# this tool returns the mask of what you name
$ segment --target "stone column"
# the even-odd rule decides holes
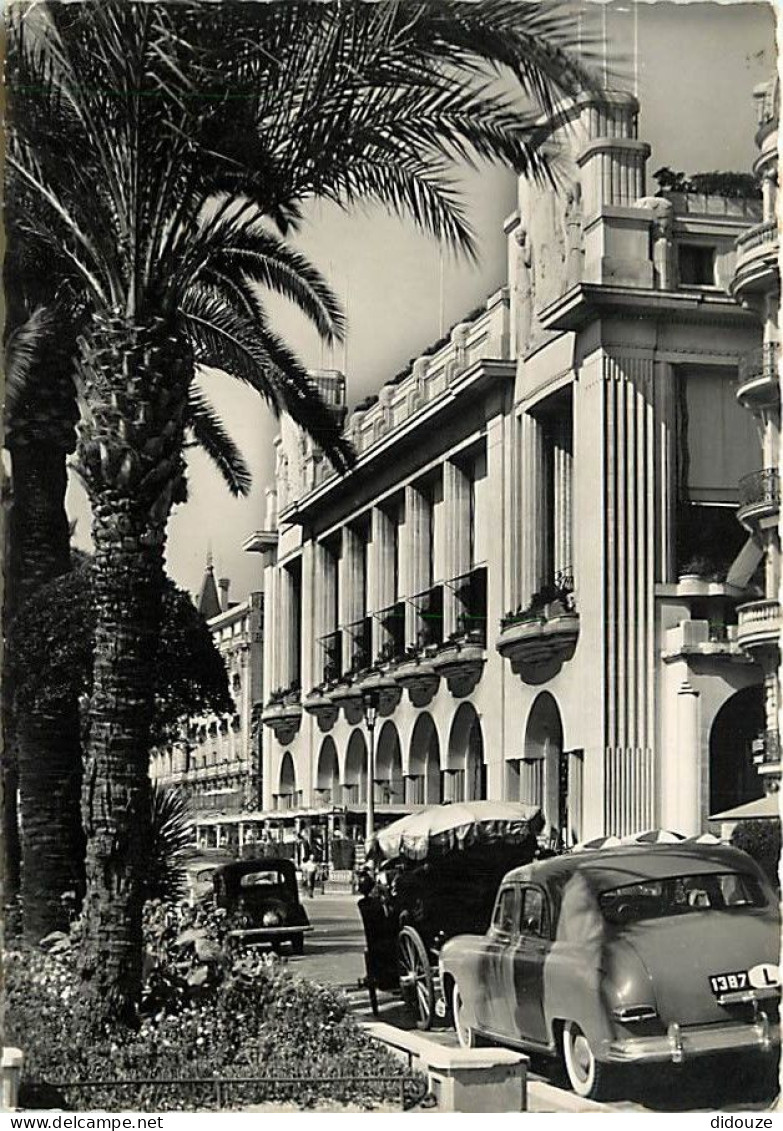
[[[604,511],[605,533],[605,609],[607,637],[605,683],[607,757],[606,814],[610,832],[621,835],[654,825],[656,812],[653,755],[654,744],[655,646],[654,591],[655,473],[652,389],[653,366],[650,359],[637,357],[603,357],[603,383],[605,434]]]
[[[446,523],[446,579],[451,580],[467,572],[469,568],[470,542],[470,484],[467,477],[460,467],[448,460],[444,463],[444,500]],[[457,610],[453,591],[447,584],[444,588],[444,639],[455,631]]]
[[[677,734],[679,823],[677,831],[690,835],[696,835],[701,832],[701,758],[699,693],[685,680],[678,689],[677,708]]]
[[[521,457],[520,526],[521,533],[520,558],[520,582],[519,605],[525,606],[534,592],[539,589],[544,579],[546,556],[546,496],[544,470],[545,466],[544,440],[540,422],[525,412],[520,418]]]
[[[340,574],[339,597],[341,606],[339,612],[341,626],[351,625],[361,617],[362,613],[363,565],[362,548],[359,536],[352,528],[345,526],[342,532],[342,550],[339,567]],[[344,632],[342,644],[343,650],[343,670],[351,666],[353,658],[354,642],[350,632]]]
[[[572,475],[573,463],[570,420],[563,419],[557,422],[553,445],[554,479],[553,503],[554,511],[554,556],[553,565],[555,574],[573,576],[572,539]]]
[[[676,429],[677,425],[676,398],[672,363],[661,361],[654,361],[655,444],[655,482],[657,486],[655,501],[655,580],[664,583],[676,582],[677,577],[676,546],[677,473]]]

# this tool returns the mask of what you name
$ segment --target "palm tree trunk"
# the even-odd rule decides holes
[[[84,840],[81,828],[80,799],[81,775],[81,750],[79,740],[78,707],[72,697],[64,697],[22,721],[18,729],[18,744],[22,822],[22,914],[25,937],[35,943],[54,930],[67,930],[69,925],[68,907],[62,897],[72,890],[77,900],[82,895],[84,879]]]
[[[150,819],[149,749],[155,690],[153,674],[161,626],[166,526],[175,492],[183,480],[184,419],[193,358],[185,357],[179,337],[162,318],[141,326],[121,317],[95,315],[91,334],[80,341],[79,381],[88,412],[79,430],[78,462],[92,502],[94,553],[93,567],[96,620],[93,688],[81,808],[87,844],[81,963],[82,1005],[93,1024],[120,1022],[134,1024],[141,991],[143,894]]]
[[[76,705],[65,700],[52,707],[45,718],[15,713],[13,680],[7,655],[4,659],[3,700],[3,812],[5,847],[5,899],[10,899],[21,889],[25,933],[31,940],[67,926],[67,915],[60,899],[65,890],[82,887],[81,828],[78,801],[81,762]],[[10,444],[13,492],[9,514],[8,560],[4,612],[6,629],[16,613],[42,585],[70,569],[70,539],[64,500],[67,483],[65,448],[49,441]],[[21,844],[18,831],[17,788],[23,799],[24,831]]]
[[[154,690],[151,677],[161,618],[163,571],[162,543],[144,545],[151,532],[148,514],[132,513],[128,504],[118,516],[110,506],[101,507],[94,516],[95,557],[93,564],[97,620],[93,693],[90,708],[90,733],[83,785],[82,815],[87,838],[86,867],[87,890],[83,908],[82,978],[85,982],[85,997],[91,1017],[132,1023],[141,987],[143,880],[150,807],[148,765]],[[118,538],[118,519],[124,533]]]

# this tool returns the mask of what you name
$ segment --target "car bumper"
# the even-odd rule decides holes
[[[671,1025],[665,1035],[640,1037],[606,1042],[602,1059],[613,1063],[668,1062],[677,1064],[697,1057],[726,1052],[759,1051],[765,1052],[780,1046],[780,1025],[761,1012],[754,1022],[685,1027]]]
[[[282,927],[234,929],[228,933],[228,937],[254,941],[283,941],[313,931],[312,926],[280,926]]]

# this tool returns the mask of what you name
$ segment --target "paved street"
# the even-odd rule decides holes
[[[658,1070],[644,1069],[628,1075],[625,1093],[634,1095],[634,1100],[618,1100],[610,1106],[619,1111],[641,1112],[764,1110],[770,1103],[775,1087],[759,1078],[759,1073],[747,1068],[735,1056],[700,1068],[689,1066],[681,1071],[669,1066]],[[355,897],[338,895],[317,895],[313,900],[305,898],[306,908],[315,931],[307,937],[304,956],[290,959],[290,969],[304,976],[342,988],[349,994],[353,1011],[362,1019],[372,1019],[366,992],[358,989],[358,981],[364,974],[364,937]],[[532,1078],[551,1084],[546,1093],[554,1098],[554,1105],[563,1089],[559,1069],[547,1060],[532,1058]],[[399,1002],[390,995],[380,995],[382,1020],[403,1028],[414,1027]],[[441,1030],[430,1034],[439,1044],[456,1045],[454,1030]]]

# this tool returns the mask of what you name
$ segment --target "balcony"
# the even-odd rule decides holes
[[[748,409],[768,407],[778,404],[780,399],[780,390],[778,374],[778,365],[780,353],[780,346],[778,342],[767,342],[763,346],[740,358],[736,394],[738,402]]]
[[[740,501],[737,513],[738,520],[750,530],[756,529],[759,525],[770,525],[764,520],[772,520],[776,523],[780,507],[780,488],[778,467],[769,467],[747,475],[740,481],[739,488]]]
[[[330,730],[336,721],[339,711],[338,706],[332,701],[326,683],[312,689],[302,701],[302,706],[306,712],[316,718],[319,728],[323,732]]]
[[[432,658],[431,663],[436,674],[446,679],[450,692],[456,697],[460,698],[472,692],[481,676],[486,657],[483,634],[478,632],[473,634],[456,635],[446,642]]]
[[[579,634],[579,615],[574,606],[572,579],[559,574],[554,585],[547,586],[532,598],[529,607],[524,611],[506,616],[501,622],[501,630],[496,643],[496,650],[511,663],[512,670],[526,682],[534,684],[553,677],[574,654]]]
[[[375,668],[362,673],[357,678],[356,683],[362,696],[371,692],[376,695],[379,714],[384,717],[392,713],[400,701],[402,688],[397,683],[396,676],[387,671]]]
[[[395,680],[400,687],[407,690],[410,701],[417,707],[422,707],[428,704],[433,697],[438,686],[440,675],[433,665],[431,656],[424,652],[414,652],[406,657],[397,664],[394,671]]]
[[[737,639],[740,645],[750,653],[767,650],[779,647],[781,625],[780,604],[775,600],[763,600],[739,606],[737,611],[738,617]]]
[[[261,716],[263,724],[267,726],[273,731],[278,742],[284,745],[290,743],[300,728],[301,722],[302,708],[299,690],[292,687],[287,689],[275,692],[271,696]]]
[[[731,288],[735,298],[739,299],[752,293],[763,293],[772,289],[777,285],[778,269],[777,271],[778,237],[777,222],[773,219],[755,225],[736,240],[736,263],[734,277]]]

